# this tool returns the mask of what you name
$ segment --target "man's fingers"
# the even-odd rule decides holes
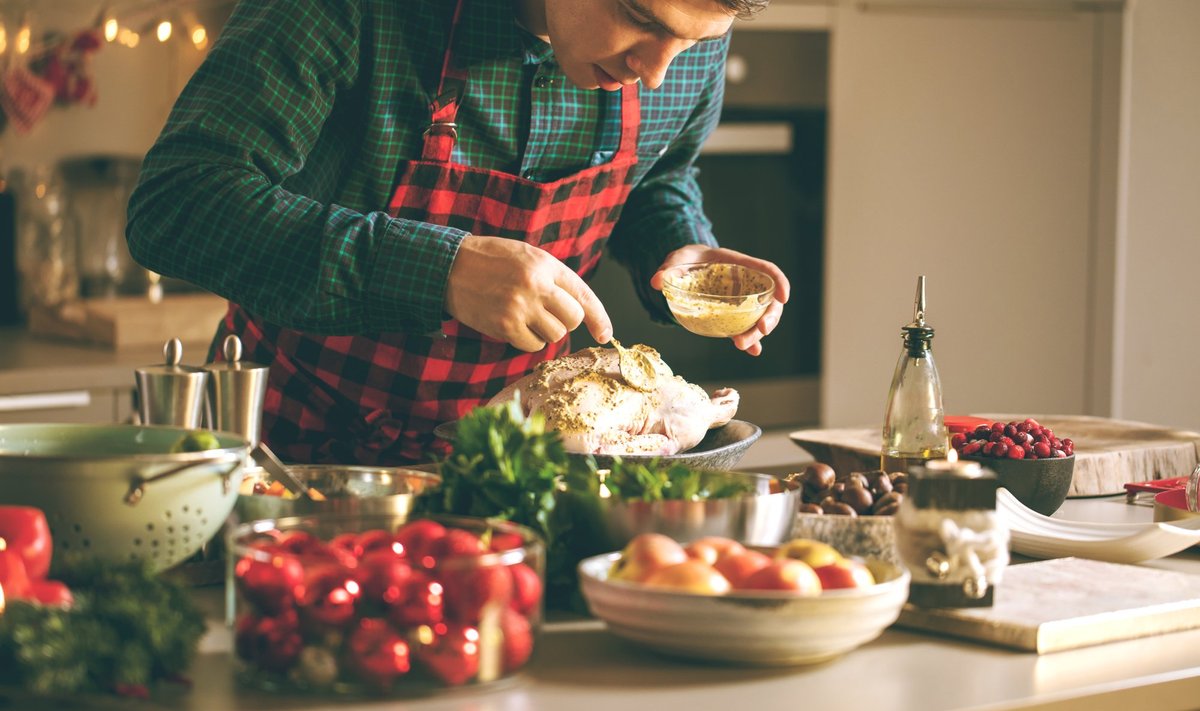
[[[569,333],[569,329],[554,315],[547,311],[542,310],[540,314],[531,315],[528,326],[529,330],[546,344],[559,342]]]
[[[606,343],[611,339],[613,329],[611,321],[602,303],[589,286],[575,273],[564,267],[562,271],[563,276],[557,283],[565,292],[577,302],[582,309],[583,315],[582,321],[595,341],[599,343]]]
[[[547,341],[529,328],[522,328],[519,333],[514,334],[506,340],[514,347],[525,352],[536,352],[540,351],[546,347]]]
[[[555,292],[546,299],[544,304],[549,314],[565,327],[568,332],[573,331],[583,322],[585,315],[583,307],[576,298],[560,287],[555,287]]]
[[[768,308],[757,324],[757,329],[761,332],[763,336],[769,335],[778,325],[781,315],[784,306],[778,302],[774,302]]]

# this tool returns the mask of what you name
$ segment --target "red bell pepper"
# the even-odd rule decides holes
[[[7,550],[0,550],[0,586],[3,590],[6,599],[15,599],[27,597],[30,591],[30,580],[23,560],[17,553]]]
[[[48,524],[44,514],[40,509],[26,506],[0,506],[0,538],[5,540],[7,550],[17,555],[23,560],[25,571],[30,579],[39,580],[44,579],[48,574],[52,553],[52,540]]]

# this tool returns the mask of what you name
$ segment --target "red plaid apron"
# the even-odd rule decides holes
[[[317,336],[275,326],[232,303],[214,342],[233,332],[243,339],[247,360],[271,364],[264,410],[263,439],[284,459],[297,462],[327,462],[389,465],[428,461],[448,448],[431,433],[436,424],[457,419],[542,362],[570,351],[569,336],[537,353],[526,353],[451,320],[441,325],[445,338],[393,333],[364,336]],[[604,245],[632,188],[640,110],[636,84],[622,88],[620,146],[612,161],[550,183],[537,183],[503,172],[451,163],[451,152],[457,138],[456,113],[468,73],[453,63],[453,36],[465,0],[458,0],[436,100],[431,103],[432,122],[425,134],[423,158],[401,164],[388,210],[392,216],[454,227],[479,235],[519,239],[548,251],[586,279],[594,270]]]

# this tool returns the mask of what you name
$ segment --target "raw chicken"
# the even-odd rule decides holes
[[[653,347],[637,344],[627,348],[589,348],[539,364],[532,373],[506,387],[488,403],[507,402],[517,396],[526,414],[539,410],[546,418],[547,428],[559,431],[567,451],[609,455],[669,455],[688,450],[700,442],[708,429],[727,423],[736,413],[740,395],[730,387],[717,390],[710,397],[703,389],[675,375]]]

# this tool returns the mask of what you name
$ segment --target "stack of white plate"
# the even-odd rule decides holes
[[[1105,523],[1063,520],[1042,515],[1021,504],[1006,488],[1000,488],[997,493],[997,514],[1009,529],[1011,551],[1035,558],[1079,557],[1118,563],[1133,563],[1168,556],[1200,543],[1200,518],[1181,521],[1176,524],[1160,522],[1134,523]]]

